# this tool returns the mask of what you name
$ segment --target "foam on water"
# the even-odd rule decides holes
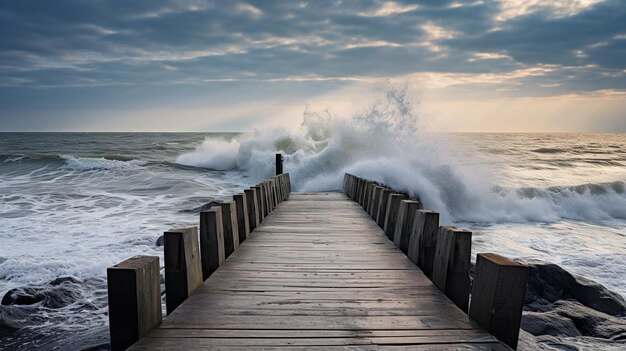
[[[293,175],[295,191],[340,190],[346,172],[384,183],[397,189],[419,196],[425,207],[441,212],[444,222],[506,223],[511,222],[555,222],[562,219],[597,220],[626,219],[626,194],[624,190],[625,175],[620,179],[607,179],[607,183],[544,187],[506,187],[499,185],[496,167],[472,166],[455,154],[457,145],[446,135],[418,132],[418,119],[411,106],[405,89],[391,89],[362,112],[349,116],[335,116],[328,112],[305,114],[301,130],[295,133],[280,129],[258,131],[229,140],[206,139],[196,150],[178,157],[178,163],[214,169],[242,171],[258,181],[272,174],[275,152],[285,153],[285,169]],[[557,152],[555,148],[541,148],[533,151],[553,153]]]

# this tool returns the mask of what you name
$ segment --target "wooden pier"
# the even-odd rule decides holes
[[[457,307],[386,237],[384,233],[360,206],[341,193],[292,193],[288,201],[279,205],[254,232],[198,289],[157,327],[133,346],[130,350],[259,349],[283,350],[317,348],[327,350],[364,350],[395,349],[446,349],[452,346],[456,349],[477,349],[481,347],[498,350],[507,350],[499,342]]]
[[[468,233],[453,227],[441,227],[439,234],[442,238],[430,264],[434,264],[433,283],[414,262],[411,253],[426,250],[412,239],[402,238],[404,231],[414,232],[424,220],[416,210],[416,205],[402,202],[400,208],[411,208],[414,225],[406,225],[400,212],[398,229],[391,236],[377,225],[376,214],[390,211],[373,207],[380,202],[373,195],[392,196],[398,194],[381,191],[382,186],[348,175],[344,192],[290,193],[288,176],[258,185],[264,195],[250,203],[254,209],[264,203],[268,213],[226,260],[211,258],[215,268],[201,284],[191,284],[205,265],[197,259],[197,231],[187,230],[190,236],[179,241],[176,263],[177,286],[187,298],[173,305],[168,302],[168,317],[154,323],[154,291],[142,293],[138,287],[130,307],[131,317],[138,315],[140,331],[123,342],[115,345],[114,324],[111,320],[112,349],[149,350],[433,350],[509,350],[516,347],[525,281],[523,267],[499,256],[479,256],[479,292],[471,304],[481,307],[468,313],[469,273],[461,262],[465,258],[447,257],[447,246],[451,245],[457,256],[470,255],[462,249],[463,241],[455,238],[466,238]],[[215,226],[212,230],[200,229],[200,247],[206,231],[216,238],[227,234]],[[110,304],[125,299],[115,295],[109,273]],[[218,207],[203,215],[212,215],[222,221]],[[404,253],[396,243],[406,243],[407,248]],[[141,325],[142,315],[147,315],[148,325]],[[144,285],[152,286],[141,273]],[[139,266],[134,258],[130,270]],[[511,279],[511,272],[518,272],[516,280]],[[154,272],[154,258],[148,260]],[[124,269],[123,263],[111,269]],[[219,246],[220,239],[210,241]],[[213,252],[223,255],[223,249]]]

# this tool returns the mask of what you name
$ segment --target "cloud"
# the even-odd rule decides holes
[[[279,1],[119,0],[97,1],[63,0],[38,2],[19,0],[5,0],[0,8],[0,90],[4,113],[32,108],[29,98],[35,95],[51,106],[71,95],[77,89],[87,89],[104,101],[114,101],[120,92],[138,92],[135,98],[141,99],[177,90],[219,91],[216,85],[291,84],[304,93],[321,85],[339,87],[349,82],[367,82],[383,78],[417,79],[435,87],[444,86],[451,93],[463,94],[490,93],[514,96],[545,96],[625,89],[626,56],[626,8],[621,0],[531,1],[407,1],[357,0]],[[313,85],[311,89],[302,87],[307,82]]]

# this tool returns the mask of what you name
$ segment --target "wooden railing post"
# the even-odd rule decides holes
[[[274,156],[276,156],[276,175],[279,175],[283,173],[283,161],[284,159],[282,154],[278,153]]]
[[[235,203],[233,200],[228,202],[218,203],[222,210],[222,215],[225,249],[225,255],[227,259],[239,245],[239,237],[237,223],[237,216]]]
[[[168,314],[174,311],[202,282],[202,271],[198,239],[198,231],[196,227],[180,229],[174,229],[164,233],[165,284],[166,288],[166,305]]]
[[[507,258],[493,253],[478,253],[475,268],[475,277],[473,283],[469,316],[482,325],[490,333],[513,349],[517,348],[518,339],[525,293],[528,280],[528,266],[514,262]]]
[[[373,191],[372,194],[371,206],[368,210],[368,214],[373,218],[376,211],[377,212],[378,211],[378,207],[380,194],[382,187],[377,185],[378,186],[375,186]]]
[[[225,261],[223,220],[221,207],[215,206],[208,210],[200,212],[200,246],[202,269],[202,275],[204,281]]]
[[[395,244],[403,253],[408,254],[408,248],[416,211],[419,209],[419,203],[411,200],[402,200],[399,207],[393,240]]]
[[[369,208],[370,204],[371,194],[374,184],[373,182],[369,181],[367,181],[366,185],[366,189],[363,202],[363,210],[367,212]]]
[[[239,243],[243,243],[250,234],[249,219],[247,200],[245,193],[241,193],[232,196],[235,203],[236,211],[236,217],[238,232]]]
[[[437,235],[439,228],[439,213],[427,210],[417,210],[413,226],[407,255],[424,273],[428,278],[432,277],[433,268],[437,239]]]
[[[249,227],[250,233],[259,225],[260,221],[258,208],[257,191],[254,187],[250,189],[245,189],[244,192],[246,195],[246,200],[248,209]]]
[[[379,198],[378,209],[374,219],[380,228],[384,228],[384,224],[386,216],[386,213],[389,195],[392,193],[392,190],[387,188],[383,188],[380,192]]]
[[[400,194],[389,194],[387,202],[387,206],[384,224],[383,228],[385,233],[390,240],[393,240],[393,236],[395,232],[396,223],[397,219],[397,215],[400,204],[400,202],[404,199],[404,195]]]
[[[155,256],[135,256],[107,269],[108,299],[108,310],[109,318],[111,351],[118,351],[125,350],[155,327],[159,325],[162,319],[160,285],[159,258]]]
[[[266,213],[265,204],[263,199],[264,195],[264,192],[263,187],[259,186],[261,185],[257,185],[249,188],[254,189],[255,189],[257,194],[257,207],[259,215],[258,214],[259,219],[259,223],[261,223],[267,214]]]
[[[440,227],[438,235],[432,278],[433,283],[438,287],[462,310],[467,313],[468,309],[470,282],[469,272],[470,268],[471,242],[471,232],[455,227]]]

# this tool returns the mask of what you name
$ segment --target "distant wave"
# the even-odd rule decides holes
[[[67,169],[83,171],[88,170],[99,170],[122,169],[129,169],[147,164],[145,161],[130,159],[125,160],[111,159],[103,157],[76,157],[69,155],[62,155],[61,157],[66,161],[62,168]]]
[[[538,148],[531,151],[538,153],[553,154],[566,152],[568,150],[566,150],[559,148]]]

